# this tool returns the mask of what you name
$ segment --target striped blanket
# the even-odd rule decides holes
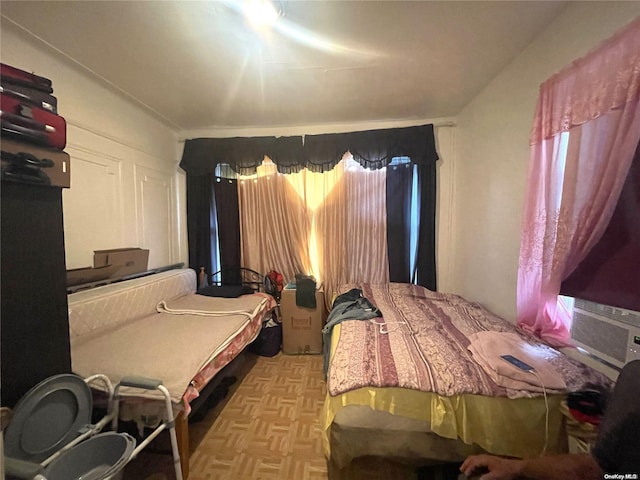
[[[380,285],[364,284],[342,285],[339,294],[354,288],[362,289],[363,295],[382,311],[383,317],[369,320],[351,320],[342,322],[338,342],[329,367],[327,385],[329,394],[334,396],[363,387],[398,387],[436,393],[443,396],[462,394],[472,394],[515,398],[537,396],[539,392],[515,390],[498,385],[475,359],[468,348],[474,335],[482,331],[509,332],[518,336],[523,344],[543,352],[545,360],[565,381],[568,391],[578,390],[588,383],[610,386],[611,382],[605,376],[576,360],[570,358],[546,345],[475,303],[471,303],[456,295],[433,292],[419,286],[398,283]]]

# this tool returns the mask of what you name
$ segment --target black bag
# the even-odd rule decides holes
[[[261,356],[272,357],[276,355],[280,352],[282,343],[282,324],[275,321],[275,313],[268,321],[263,323],[261,330],[257,338],[250,346],[251,351]]]
[[[314,277],[300,274],[296,274],[296,305],[298,306],[315,309],[317,307],[316,302],[316,282]]]
[[[1,175],[2,181],[7,181],[64,187],[70,187],[70,156],[65,152],[59,150],[44,148],[2,138],[1,147]]]

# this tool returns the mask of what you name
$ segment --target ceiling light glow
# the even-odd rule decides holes
[[[279,17],[279,13],[271,0],[246,0],[243,7],[244,13],[251,23],[258,26],[264,26],[273,25]]]

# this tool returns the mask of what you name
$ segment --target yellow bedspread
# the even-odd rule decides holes
[[[465,394],[446,397],[432,393],[400,388],[386,388],[366,387],[350,391],[334,397],[328,394],[323,409],[323,445],[326,456],[330,455],[329,429],[337,413],[343,408],[350,405],[367,406],[372,409],[427,422],[431,424],[431,431],[443,437],[460,440],[467,444],[476,444],[485,450],[495,454],[522,457],[539,456],[546,448],[547,453],[565,452],[567,448],[560,405],[565,395],[548,395],[549,412],[547,425],[544,397],[510,399],[505,397],[494,397]],[[340,336],[340,325],[335,325],[330,346],[332,357]]]

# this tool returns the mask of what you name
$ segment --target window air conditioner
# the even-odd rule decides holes
[[[576,298],[574,302],[571,336],[575,344],[595,356],[615,366],[620,368],[630,361],[636,359],[640,359],[640,312],[636,312],[619,308],[604,305]]]

